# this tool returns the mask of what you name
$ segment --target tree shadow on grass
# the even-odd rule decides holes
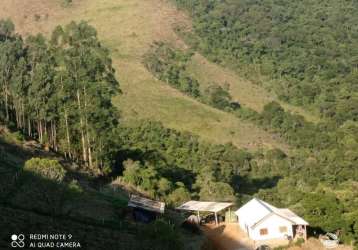
[[[45,177],[34,172],[25,170],[24,168],[25,162],[33,156],[30,152],[16,145],[10,144],[0,138],[0,147],[1,151],[0,168],[0,249],[9,249],[11,241],[10,236],[13,234],[25,234],[25,239],[26,249],[29,248],[29,234],[33,233],[46,234],[73,234],[72,241],[79,241],[83,249],[138,249],[135,237],[135,232],[125,229],[120,222],[106,221],[101,221],[101,213],[96,217],[85,215],[80,215],[82,210],[78,210],[77,204],[79,199],[91,199],[91,194],[85,194],[69,186],[69,182],[73,179],[71,175],[68,171],[63,182],[59,182]]]
[[[251,178],[247,176],[235,176],[233,179],[233,186],[235,187],[236,191],[242,193],[240,194],[252,195],[256,194],[260,189],[270,189],[276,186],[278,182],[283,177],[279,176],[268,177],[256,178]]]
[[[26,148],[22,146],[6,142],[3,138],[0,137],[0,174],[8,173],[15,173],[21,170],[24,166],[26,161],[30,159],[35,157],[42,158],[46,158],[57,159],[66,170],[67,172],[65,179],[72,179],[84,182],[90,187],[98,190],[103,184],[109,182],[106,178],[94,176],[89,173],[90,172],[82,171],[79,167],[73,168],[74,165],[79,165],[64,158],[63,155],[50,151],[46,151],[41,148],[30,147]]]

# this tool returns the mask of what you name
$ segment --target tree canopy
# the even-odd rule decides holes
[[[18,35],[14,33],[14,26],[10,20],[0,21],[0,70],[1,100],[0,118],[32,137],[36,138],[49,148],[63,153],[69,158],[82,162],[95,172],[109,167],[110,162],[106,151],[110,145],[111,133],[118,123],[118,112],[111,102],[111,98],[120,92],[108,50],[102,46],[98,39],[96,30],[85,22],[76,23],[72,22],[64,27],[59,26],[55,28],[49,41],[40,34],[35,36],[31,35],[24,40]]]
[[[265,0],[261,1],[239,0],[172,0],[182,7],[189,11],[193,18],[193,30],[197,38],[194,43],[191,34],[189,42],[214,61],[238,68],[243,72],[247,71],[247,76],[255,82],[259,82],[262,76],[266,76],[264,86],[270,87],[282,100],[298,105],[314,108],[324,117],[333,119],[340,124],[347,120],[358,121],[358,93],[357,88],[358,70],[358,21],[356,17],[358,6],[357,1],[337,0],[328,0],[323,2],[307,0],[301,1],[279,1]]]

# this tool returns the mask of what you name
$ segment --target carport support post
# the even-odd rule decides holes
[[[218,224],[217,212],[215,212],[215,220],[217,226]]]
[[[304,225],[304,238],[306,242],[307,240],[307,227],[308,226]]]
[[[231,208],[230,207],[228,208],[229,214],[229,219],[228,220],[230,224],[232,222],[231,213]]]

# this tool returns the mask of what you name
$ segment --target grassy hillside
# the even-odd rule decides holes
[[[10,243],[9,236],[15,233],[22,233],[26,235],[30,233],[58,234],[72,234],[72,242],[79,242],[83,248],[96,250],[103,249],[123,249],[130,250],[159,248],[164,247],[163,240],[159,237],[150,238],[148,231],[163,230],[162,226],[150,224],[148,225],[135,223],[127,209],[128,193],[115,181],[102,180],[94,177],[84,170],[80,170],[75,163],[67,161],[55,153],[44,151],[41,146],[34,141],[27,141],[17,132],[11,132],[0,124],[0,224],[8,226],[0,228],[0,249],[7,249]],[[61,165],[66,171],[64,182],[58,183],[51,179],[29,171],[26,167],[28,160],[36,158],[59,161]],[[206,237],[200,235],[194,235],[175,227],[176,236],[185,242],[191,242],[185,245],[183,249],[200,249]],[[169,211],[165,216],[165,220],[170,220],[172,224],[168,227],[170,231],[174,224],[182,221],[182,217],[173,211]],[[132,188],[131,193],[139,192]],[[28,239],[25,244],[30,244]],[[137,240],[139,236],[141,241]]]
[[[66,8],[61,7],[61,1],[30,0],[25,2],[16,0],[5,0],[0,11],[0,17],[11,17],[14,21],[19,32],[23,34],[29,34],[40,32],[47,34],[58,24],[65,24],[72,20],[86,20],[98,30],[100,39],[110,48],[123,94],[113,101],[120,107],[125,122],[131,122],[140,118],[148,118],[162,122],[166,126],[180,130],[189,131],[199,135],[204,139],[217,143],[233,142],[237,146],[253,149],[264,146],[269,148],[278,147],[286,150],[287,146],[268,133],[249,123],[240,120],[232,115],[213,109],[190,98],[156,80],[141,64],[142,56],[154,41],[159,40],[167,41],[179,47],[186,46],[173,30],[173,24],[179,24],[190,26],[190,21],[164,0],[154,0],[146,1],[134,0],[74,1],[73,5]],[[256,101],[246,95],[252,96],[250,91],[237,96],[243,104],[253,108],[261,106],[270,99],[265,97],[266,93],[260,90],[255,91]],[[205,67],[199,70],[202,75],[213,69],[209,64],[201,64]],[[220,73],[231,77],[223,69]],[[254,89],[253,85],[249,83],[246,87]]]
[[[97,191],[95,180],[84,172],[75,170],[75,164],[65,161],[59,156],[49,152],[43,151],[40,145],[33,141],[25,141],[19,133],[11,133],[5,128],[0,126],[0,170],[1,196],[0,211],[2,224],[7,224],[6,228],[1,228],[0,246],[5,246],[9,244],[8,236],[17,232],[41,232],[45,233],[56,232],[62,232],[72,233],[87,249],[100,249],[101,241],[108,239],[108,249],[124,246],[134,250],[135,246],[132,239],[134,227],[131,222],[124,219],[121,214],[126,206],[128,198],[124,192],[118,192],[114,195],[109,195],[108,191]],[[56,160],[60,161],[62,166],[66,169],[65,184],[57,184],[48,179],[33,174],[24,169],[25,162],[34,157],[38,157],[42,159]],[[38,189],[44,185],[46,189],[37,194]],[[114,243],[115,239],[124,243]],[[44,198],[49,194],[48,201]],[[76,188],[71,191],[71,185]],[[53,223],[48,223],[49,219]]]

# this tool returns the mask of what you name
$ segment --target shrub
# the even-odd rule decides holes
[[[25,165],[24,170],[27,171],[31,172],[44,178],[49,179],[56,182],[62,182],[66,174],[66,171],[60,164],[57,160],[43,159],[37,158],[33,158],[29,160],[25,163]]]
[[[297,239],[297,241],[295,243],[295,245],[300,247],[305,241],[303,238],[301,238]]]
[[[168,202],[173,205],[175,206],[183,203],[191,199],[191,196],[188,190],[183,186],[181,187],[179,187],[172,192],[168,197]]]
[[[34,20],[37,21],[38,21],[42,18],[41,17],[39,14],[35,14],[34,16]]]
[[[62,6],[65,7],[69,7],[71,4],[72,6],[73,0],[62,0]]]

